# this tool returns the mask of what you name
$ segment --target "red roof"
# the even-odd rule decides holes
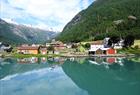
[[[94,45],[103,45],[103,41],[101,40],[97,41],[95,41],[90,44]]]
[[[22,47],[21,45],[21,47],[17,47],[18,50],[38,50],[39,48],[39,47],[27,46]]]

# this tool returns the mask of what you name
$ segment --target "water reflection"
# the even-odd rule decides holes
[[[29,58],[19,58],[17,59],[17,63],[22,64],[47,64],[47,58],[45,57],[39,57],[41,58],[35,57],[31,57]]]
[[[46,57],[42,57],[41,59],[41,63],[46,64],[47,60],[47,58]]]
[[[58,57],[47,58],[45,57],[38,57],[40,58],[36,57],[31,57],[29,58],[19,58],[17,59],[17,63],[22,64],[34,64],[32,63],[39,64],[47,64],[49,62],[50,63],[54,63],[63,64],[65,62],[66,58]]]
[[[131,57],[129,61],[129,58],[87,58],[89,59],[85,59],[82,63],[85,63],[80,65],[79,60],[71,61],[66,61],[62,66],[63,69],[66,74],[81,88],[87,91],[88,91],[89,95],[139,95],[140,93],[139,89],[140,87],[140,62],[135,62],[131,60],[132,59]]]
[[[35,57],[30,57],[32,58],[21,58],[17,59],[13,58],[0,58],[0,83],[3,79],[4,80],[7,82],[3,82],[3,86],[9,90],[13,93],[12,95],[16,92],[25,91],[16,95],[25,95],[29,94],[24,89],[28,87],[28,85],[33,92],[37,91],[39,95],[46,95],[46,93],[50,95],[48,92],[53,93],[52,88],[56,87],[55,90],[55,94],[51,94],[54,95],[87,95],[139,95],[140,93],[140,64],[139,57],[128,58],[118,57],[110,57],[104,58],[104,57],[82,58],[64,58],[60,57],[50,58],[43,57],[39,58]],[[38,95],[35,93],[31,94],[29,95]],[[16,86],[13,84],[17,83],[17,85]],[[11,80],[5,80],[7,78]],[[6,92],[6,90],[3,91]],[[9,83],[10,85],[7,84]],[[50,85],[48,86],[45,85]],[[37,88],[34,87],[39,87]]]
[[[30,58],[18,58],[17,61],[18,63],[22,64],[26,64],[29,63],[27,64],[34,63],[38,63],[38,61],[39,61],[37,57],[32,57]]]
[[[92,64],[100,65],[103,64],[111,65],[116,63],[120,65],[121,66],[123,66],[123,59],[126,59],[122,57],[121,58],[119,57],[110,57],[104,58],[100,57],[96,57],[94,58],[89,58],[89,62]]]

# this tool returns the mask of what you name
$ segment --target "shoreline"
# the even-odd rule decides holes
[[[11,57],[20,58],[33,57],[69,57],[67,58],[72,57],[127,57],[132,56],[130,57],[137,56],[136,54],[120,54],[106,55],[81,55],[83,54],[79,55],[75,55],[77,54],[73,55],[59,54],[55,55],[57,54],[40,55],[40,54],[35,55],[25,54],[27,55],[21,54],[17,54],[13,55],[15,54],[8,55],[4,55],[0,54],[0,57]]]
[[[112,55],[64,55],[60,57],[124,57],[133,56],[137,56],[134,54],[116,54]]]

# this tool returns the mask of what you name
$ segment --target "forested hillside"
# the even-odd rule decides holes
[[[136,39],[140,39],[140,0],[97,0],[90,5],[87,9],[82,11],[75,16],[65,27],[62,32],[57,38],[58,39],[65,42],[76,42],[90,40],[98,40],[108,36],[119,36],[124,37],[128,35],[133,35]]]

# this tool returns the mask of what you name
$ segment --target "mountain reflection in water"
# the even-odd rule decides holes
[[[21,85],[20,81],[21,82],[22,82],[22,88],[24,88],[27,81],[26,79],[31,80],[30,85],[32,85],[33,86],[32,90],[36,92],[36,90],[43,95],[49,94],[48,92],[53,92],[49,90],[55,86],[54,91],[57,94],[50,94],[52,95],[105,95],[139,95],[140,93],[140,66],[139,57],[128,58],[110,57],[105,58],[101,57],[87,58],[63,58],[59,57],[53,58],[47,58],[43,57],[39,58],[35,57],[30,57],[32,58],[21,58],[17,59],[13,58],[0,58],[0,82],[4,84],[3,85],[4,87],[8,87],[8,86],[7,82],[11,84],[13,80],[7,80],[7,81],[6,85],[3,81],[5,78],[12,75],[12,77],[18,77],[15,79],[18,79],[22,77],[22,81],[19,80],[18,81],[19,85]],[[18,89],[18,91],[20,91],[20,87],[13,87],[6,90],[12,91],[10,95],[14,95],[15,91],[10,89]],[[40,76],[32,76],[34,75],[30,73],[32,72],[36,73],[36,72],[41,74],[41,78]],[[20,93],[15,95],[24,95],[28,93],[25,90],[24,93]],[[42,86],[41,87],[35,90],[34,86],[38,85]],[[52,83],[48,86],[44,86],[44,84],[50,82]],[[39,95],[36,93],[32,93],[34,94],[29,94],[32,95]],[[4,93],[7,91],[2,88]],[[24,75],[27,75],[28,72],[28,76],[25,77]],[[51,75],[53,77],[47,77]],[[57,82],[54,78],[56,79],[57,77]],[[35,84],[38,83],[39,81],[39,84]],[[58,85],[56,84],[61,83]]]

